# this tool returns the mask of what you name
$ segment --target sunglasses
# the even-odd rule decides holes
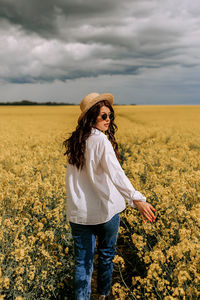
[[[114,115],[115,114],[111,113],[109,115],[105,113],[101,115],[102,120],[106,120],[108,116],[110,120],[113,120],[114,119]]]

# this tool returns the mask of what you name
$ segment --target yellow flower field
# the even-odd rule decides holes
[[[121,215],[121,223],[113,279],[112,293],[116,299],[200,299],[200,143],[199,106],[115,106],[116,122],[118,126],[117,139],[123,159],[122,166],[134,187],[145,195],[147,199],[157,210],[155,223],[143,223],[138,211],[129,207]],[[80,111],[78,106],[0,106],[0,130],[1,138],[0,161],[0,181],[1,185],[0,202],[0,299],[61,299],[61,295],[66,294],[66,299],[70,299],[72,284],[73,246],[70,232],[65,213],[65,186],[66,158],[63,154],[65,150],[62,143],[75,127]]]

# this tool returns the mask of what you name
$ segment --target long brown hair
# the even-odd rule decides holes
[[[96,125],[96,120],[100,112],[100,108],[103,106],[107,106],[114,115],[114,111],[110,103],[106,100],[102,100],[97,103],[91,107],[80,121],[75,129],[72,133],[70,137],[63,142],[63,144],[66,148],[64,155],[67,155],[69,163],[76,166],[78,169],[83,168],[85,160],[84,155],[86,143],[87,138],[90,136],[92,128]],[[112,145],[117,158],[120,162],[121,158],[118,149],[118,145],[114,136],[118,126],[114,122],[114,117],[110,122],[108,129],[105,133],[110,141]]]

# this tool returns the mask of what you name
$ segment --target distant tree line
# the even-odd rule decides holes
[[[56,102],[45,102],[41,103],[27,100],[23,100],[19,102],[8,102],[0,103],[0,105],[76,105],[73,103],[68,103],[58,102],[60,103]]]
[[[58,105],[79,105],[77,104],[72,103],[56,102],[45,102],[41,103],[27,100],[23,100],[19,102],[14,101],[16,102],[3,102],[1,103],[0,101],[0,105],[33,105],[31,106],[36,105],[55,105],[53,106]],[[116,105],[114,106],[123,105],[137,105],[135,104],[119,104],[117,103],[113,105]]]

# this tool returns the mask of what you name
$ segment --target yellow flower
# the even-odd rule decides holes
[[[25,255],[25,250],[21,248],[22,249],[17,249],[11,253],[15,256],[16,261],[23,260]]]
[[[189,279],[190,281],[191,279],[191,278],[187,271],[183,270],[181,270],[178,275],[178,281],[180,286],[186,281]]]
[[[10,283],[10,279],[6,276],[5,278],[4,276],[3,282],[3,286],[7,289],[9,289]]]
[[[174,290],[174,294],[173,292],[172,296],[185,296],[185,292],[183,288],[181,287],[176,287]]]
[[[37,222],[36,226],[39,232],[40,231],[43,229],[44,225],[42,222]]]
[[[43,280],[47,279],[47,271],[46,270],[42,270],[42,278]]]
[[[36,237],[32,235],[28,237],[28,243],[30,247],[34,247],[33,246],[36,240]]]
[[[12,223],[10,219],[5,219],[4,222],[4,226],[8,228],[11,228],[13,224]]]
[[[47,237],[50,241],[51,243],[54,239],[54,235],[53,231],[49,231],[51,230],[45,232],[46,239]]]
[[[19,275],[24,273],[25,268],[23,267],[17,267],[15,272],[17,272],[15,273]]]
[[[126,299],[127,291],[129,289],[125,288],[118,283],[115,283],[112,287],[112,291],[113,295],[116,295],[114,296],[118,295],[120,297],[117,299],[124,300]]]
[[[122,269],[125,267],[125,263],[123,258],[120,256],[119,255],[115,255],[114,259],[113,260],[114,263],[117,264],[121,264],[119,265],[123,268]]]

